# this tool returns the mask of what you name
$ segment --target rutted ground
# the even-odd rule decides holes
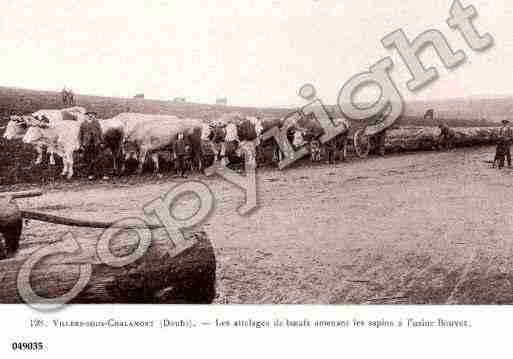
[[[210,186],[216,198],[216,210],[203,226],[215,245],[218,262],[217,303],[487,303],[513,303],[513,219],[513,171],[492,169],[486,161],[492,158],[493,148],[461,149],[443,153],[427,152],[397,155],[339,164],[295,168],[283,171],[268,169],[258,171],[258,192],[259,208],[248,217],[240,217],[235,210],[245,201],[242,191],[219,178],[196,177]],[[58,189],[52,189],[42,197],[19,201],[24,208],[36,208],[58,214],[95,219],[113,219],[142,214],[141,209],[144,204],[168,191],[178,181],[168,178],[144,184],[145,178],[115,183],[87,184],[81,182]],[[25,230],[21,251],[32,251],[42,244],[57,240],[67,227],[31,222]],[[195,207],[193,198],[184,198],[176,208],[184,215],[191,214]],[[93,240],[99,231],[72,229],[81,240]]]

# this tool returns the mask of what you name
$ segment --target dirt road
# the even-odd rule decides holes
[[[235,210],[245,201],[243,192],[220,178],[197,177],[210,187],[216,198],[216,207],[212,215],[203,226],[215,245],[218,262],[218,295],[215,303],[417,303],[513,303],[512,249],[513,237],[513,171],[492,169],[485,161],[492,158],[492,148],[457,149],[443,153],[427,152],[397,155],[339,164],[335,166],[322,165],[289,169],[282,172],[274,169],[259,170],[257,177],[259,209],[247,217],[240,217]],[[50,191],[42,197],[19,201],[23,207],[44,210],[52,213],[85,218],[113,220],[125,216],[141,216],[144,204],[165,193],[181,180],[163,179],[145,183],[91,184]],[[33,222],[26,228],[21,251],[33,251],[43,244],[57,240],[69,228]],[[193,197],[184,197],[176,207],[177,214],[187,216],[193,213],[197,203]],[[94,240],[99,231],[72,229],[74,234],[82,240]]]

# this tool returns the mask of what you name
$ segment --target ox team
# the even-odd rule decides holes
[[[283,155],[274,141],[262,142],[262,135],[265,131],[277,126],[283,131],[294,149],[306,146],[312,162],[319,162],[325,157],[328,163],[345,160],[350,123],[345,119],[332,119],[336,126],[345,126],[346,131],[327,143],[322,143],[318,140],[323,133],[323,129],[315,118],[302,118],[262,119],[262,117],[248,117],[237,114],[226,115],[213,122],[190,118],[180,118],[169,115],[156,115],[132,113],[122,113],[112,118],[99,120],[95,111],[86,112],[81,106],[57,110],[42,110],[26,115],[11,116],[4,135],[8,140],[21,139],[26,143],[33,145],[37,153],[36,164],[41,164],[44,147],[50,155],[50,166],[55,164],[54,153],[63,158],[62,175],[71,178],[74,173],[74,152],[78,152],[85,173],[90,180],[99,177],[108,178],[106,170],[110,167],[114,173],[125,173],[128,160],[134,160],[138,162],[137,172],[141,173],[148,156],[152,159],[154,173],[160,173],[160,160],[163,156],[170,162],[174,163],[177,175],[185,177],[188,170],[202,170],[218,160],[225,164],[242,159],[244,165],[257,165],[265,156],[265,149],[270,147],[273,161],[281,161]],[[372,140],[377,153],[384,155],[385,134],[381,133]],[[440,141],[443,147],[450,148],[451,130],[445,127],[441,129]],[[426,117],[433,118],[433,110],[426,112]],[[107,157],[113,159],[107,163]]]

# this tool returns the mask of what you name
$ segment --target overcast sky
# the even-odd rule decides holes
[[[513,95],[513,10],[507,0],[461,0],[464,6],[473,4],[480,14],[474,22],[481,34],[488,32],[495,38],[495,46],[483,53],[474,53],[458,34],[446,25],[452,1],[440,0],[344,0],[255,0],[219,1],[193,0],[129,1],[81,0],[47,1],[2,0],[0,7],[0,39],[2,46],[0,61],[0,85],[37,89],[59,90],[66,84],[78,93],[128,97],[143,92],[147,98],[166,99],[182,96],[191,101],[211,103],[218,97],[226,96],[232,105],[291,106],[305,103],[296,94],[303,83],[313,83],[320,97],[327,103],[335,103],[340,88],[348,79],[386,56],[391,56],[395,64],[392,76],[405,99],[434,99],[483,95]],[[439,68],[440,78],[420,92],[412,93],[404,87],[409,75],[398,54],[381,46],[380,38],[401,27],[410,39],[432,27],[444,32],[454,50],[461,49],[467,54],[467,63],[450,72],[444,69],[430,49],[422,55],[427,64],[434,64]],[[369,98],[376,93],[370,90],[362,93],[362,98]]]

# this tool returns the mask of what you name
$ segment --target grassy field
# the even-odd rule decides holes
[[[225,106],[191,103],[175,103],[171,101],[144,99],[118,98],[83,95],[75,95],[75,104],[97,112],[101,118],[110,118],[122,112],[131,112],[161,114],[171,114],[187,118],[199,118],[209,120],[215,119],[228,112],[238,112],[248,116],[261,115],[265,117],[282,117],[294,110],[282,108],[258,108]],[[444,119],[449,126],[485,126],[494,125],[513,112],[513,100],[506,98],[501,99],[458,100],[431,102],[413,102],[407,104],[403,117],[397,122],[397,126],[431,126],[437,124],[427,123],[422,117],[427,109],[434,108],[438,117]],[[35,152],[31,146],[24,145],[19,141],[6,141],[0,138],[0,185],[5,185],[22,182],[31,183],[42,183],[54,180],[59,173],[60,161],[56,168],[50,169],[45,162],[42,166],[34,167],[31,162],[35,159]],[[28,113],[43,109],[63,108],[60,92],[40,91],[12,88],[0,87],[0,127],[5,126],[11,113]],[[336,116],[340,115],[336,106],[328,106],[329,110]]]

